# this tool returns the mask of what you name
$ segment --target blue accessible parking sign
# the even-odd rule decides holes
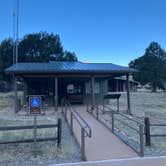
[[[34,107],[39,107],[40,105],[40,98],[38,97],[33,97],[31,100],[31,106]]]
[[[30,96],[29,98],[30,110],[30,114],[41,114],[41,97],[39,96]]]

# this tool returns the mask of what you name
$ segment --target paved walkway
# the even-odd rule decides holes
[[[87,161],[98,160],[114,159],[127,158],[138,157],[138,155],[129,147],[125,144],[118,138],[113,134],[99,122],[93,117],[88,113],[86,112],[86,108],[84,107],[75,107],[77,106],[74,107],[86,121],[88,123],[92,130],[92,137],[90,138],[86,137],[85,140],[85,153]],[[74,128],[74,133],[76,137],[78,142],[80,143],[81,134],[80,129],[80,128],[75,120],[74,120],[73,124]]]
[[[138,158],[122,159],[117,159],[97,161],[84,162],[78,163],[61,164],[55,164],[51,166],[165,166],[166,164],[166,157],[164,156],[162,157],[152,157]]]

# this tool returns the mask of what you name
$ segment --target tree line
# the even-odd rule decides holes
[[[76,54],[73,52],[68,51],[63,48],[59,35],[55,35],[52,33],[42,32],[38,32],[40,33],[33,33],[25,35],[19,42],[18,45],[18,62],[39,62],[60,61],[76,61],[78,60]],[[13,55],[14,52],[13,49],[15,46],[15,41],[12,41],[14,40],[10,38],[3,40],[0,44],[0,80],[6,81],[10,81],[11,80],[10,76],[6,75],[4,70],[8,67],[10,66],[16,61]]]
[[[18,46],[18,62],[39,62],[60,61],[78,61],[76,54],[72,52],[64,50],[59,36],[52,33],[42,32],[37,33],[31,33],[26,35],[19,41]],[[149,46],[146,49],[144,55],[133,60],[129,64],[129,66],[138,70],[138,72],[134,74],[134,79],[139,82],[143,85],[148,84],[152,87],[152,91],[156,91],[157,87],[162,89],[166,89],[166,53],[164,49],[156,42],[151,42]],[[10,38],[3,40],[0,44],[0,81],[11,81],[11,76],[5,74],[5,69],[12,65],[15,60],[13,54],[13,49],[15,46],[15,42]]]
[[[156,42],[151,42],[149,46],[146,49],[144,55],[138,58],[137,58],[129,63],[129,66],[138,70],[138,72],[134,74],[134,79],[139,82],[143,85],[148,84],[150,85],[153,92],[156,92],[157,88],[159,88],[165,90],[166,88],[166,53],[164,49]]]

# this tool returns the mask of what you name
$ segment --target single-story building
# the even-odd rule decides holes
[[[122,77],[118,77],[110,78],[108,81],[108,92],[125,92],[127,91],[126,84],[126,80],[125,76],[120,76]],[[132,75],[130,75],[129,80],[130,91],[135,92],[137,91],[137,88],[139,84],[138,82],[134,81]]]
[[[129,75],[137,71],[128,67],[124,67],[110,63],[93,63],[71,62],[62,62],[52,61],[47,63],[17,63],[6,69],[6,72],[15,76],[15,111],[19,110],[18,109],[18,105],[17,86],[17,79],[20,78],[24,81],[24,99],[26,95],[45,95],[48,100],[50,104],[54,105],[56,110],[57,110],[58,105],[63,97],[65,97],[72,102],[80,101],[82,103],[86,104],[86,103],[94,105],[97,104],[101,104],[104,96],[108,93],[108,80],[115,77],[126,76],[127,100],[127,110],[130,114],[130,104]]]

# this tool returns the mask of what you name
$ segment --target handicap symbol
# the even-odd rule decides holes
[[[34,107],[39,107],[40,105],[40,99],[38,98],[32,98],[31,102],[31,106]]]

